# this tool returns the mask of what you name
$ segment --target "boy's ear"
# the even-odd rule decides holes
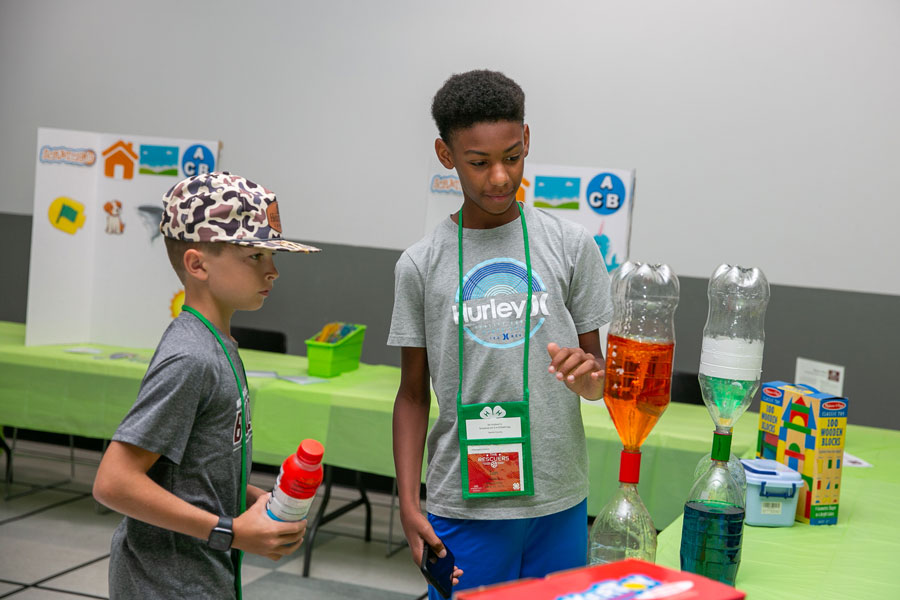
[[[195,248],[190,248],[184,252],[183,259],[183,263],[186,275],[204,282],[208,278],[208,274],[205,263],[205,258],[202,252]]]
[[[530,142],[530,130],[528,125],[524,124],[523,138],[524,140],[524,148],[523,157],[527,157],[529,152]]]
[[[445,168],[450,169],[454,169],[455,167],[449,147],[443,139],[437,138],[435,141],[435,151],[438,159]]]

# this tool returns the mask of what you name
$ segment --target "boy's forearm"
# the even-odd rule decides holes
[[[248,507],[252,506],[259,498],[267,493],[267,491],[254,485],[248,484],[247,489],[246,503]]]
[[[146,471],[158,457],[139,448],[113,441],[102,460],[95,481],[93,490],[95,498],[101,503],[117,512],[156,526],[205,540],[218,521],[219,516],[188,503],[160,486],[146,475]]]
[[[415,398],[398,392],[393,411],[393,451],[401,510],[414,507],[419,511],[419,498],[422,467],[430,404],[430,398]]]
[[[144,522],[169,530],[202,539],[206,539],[213,527],[217,524],[219,516],[195,506],[187,502],[161,487],[144,474],[145,481],[138,481],[141,477],[137,476],[129,481],[127,488],[123,485],[119,492],[104,497],[102,502],[115,511]]]

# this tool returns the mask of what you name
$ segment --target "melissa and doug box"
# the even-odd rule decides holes
[[[756,457],[775,460],[799,472],[803,481],[803,489],[797,502],[795,519],[813,525],[828,525],[837,523],[848,404],[848,399],[819,392],[810,386],[790,384],[782,381],[774,381],[762,385],[757,452]]]
[[[636,559],[629,559],[603,565],[575,569],[552,574],[542,579],[531,579],[457,592],[454,597],[459,600],[648,600],[654,599],[677,600],[739,600],[745,598],[745,593],[730,586],[695,574],[678,571]]]

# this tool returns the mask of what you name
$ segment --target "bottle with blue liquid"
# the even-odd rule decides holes
[[[714,434],[714,444],[710,469],[693,484],[685,505],[680,555],[681,570],[701,575],[734,586],[741,557],[742,537],[745,512],[745,496],[740,484],[734,478],[728,468],[731,435]]]

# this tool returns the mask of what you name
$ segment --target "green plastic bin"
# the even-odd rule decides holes
[[[335,343],[318,342],[313,338],[306,340],[308,364],[308,374],[317,377],[333,377],[357,369],[359,365],[366,326],[357,324],[356,329],[342,339]]]

